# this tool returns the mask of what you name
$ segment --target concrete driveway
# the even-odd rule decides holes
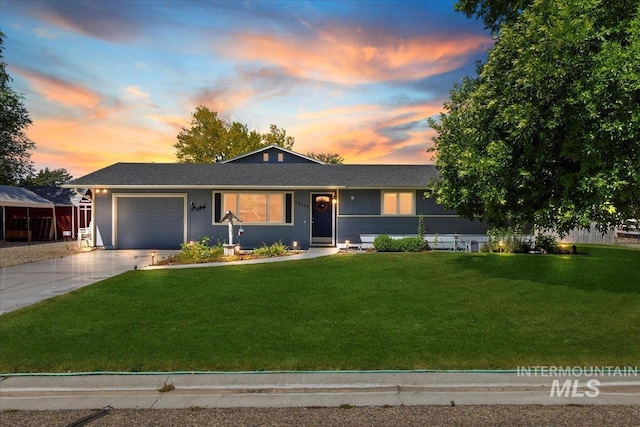
[[[88,285],[133,269],[135,265],[140,269],[151,264],[150,250],[96,250],[59,258],[0,268],[0,315]],[[157,251],[157,260],[177,251]]]

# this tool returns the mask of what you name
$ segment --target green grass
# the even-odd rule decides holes
[[[549,256],[449,253],[358,254],[279,263],[175,270],[132,271],[88,287],[0,317],[0,372],[129,371],[209,370],[444,369],[513,368],[532,365],[631,366],[640,365],[640,251],[610,247],[589,247],[587,256]]]

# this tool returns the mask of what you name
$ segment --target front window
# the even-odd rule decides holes
[[[384,215],[414,215],[414,208],[415,192],[383,192],[382,205],[382,211]]]
[[[285,218],[284,213],[285,195],[282,193],[223,193],[222,202],[222,212],[229,210],[236,215],[245,223],[285,223]]]

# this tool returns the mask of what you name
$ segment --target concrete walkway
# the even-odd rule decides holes
[[[149,250],[96,250],[63,257],[2,268],[0,268],[0,314],[2,314],[60,295],[136,268],[141,269],[164,268],[191,268],[286,261],[312,258],[329,255],[337,252],[336,248],[314,248],[297,255],[247,261],[225,262],[205,264],[173,266],[161,266],[151,267],[151,256]],[[166,257],[178,251],[158,250],[156,254],[156,261]]]
[[[640,376],[581,377],[520,376],[515,373],[470,373],[370,372],[304,373],[236,373],[185,374],[56,376],[14,377],[2,378],[0,384],[0,410],[90,409],[102,407],[156,409],[205,407],[333,407],[342,405],[363,406],[379,406],[523,404],[548,405],[564,404],[585,405],[640,405]],[[554,380],[558,380],[562,391],[552,392]],[[588,388],[588,381],[598,379]],[[571,381],[570,386],[564,385],[567,380]],[[574,380],[580,381],[574,388]]]

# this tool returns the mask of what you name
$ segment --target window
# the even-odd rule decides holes
[[[383,215],[414,215],[414,204],[415,192],[383,192],[382,203],[383,204],[382,209]]]
[[[239,217],[245,223],[285,223],[285,193],[222,193],[222,212],[229,210]]]
[[[263,162],[269,162],[269,154],[270,153],[267,152],[263,153]]]
[[[284,153],[278,153],[277,156],[277,161],[279,162],[283,162],[284,160]]]

